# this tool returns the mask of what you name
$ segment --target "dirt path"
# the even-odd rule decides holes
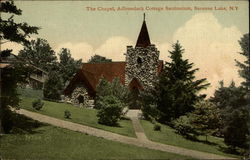
[[[189,156],[194,158],[203,159],[234,159],[232,158],[203,152],[192,150],[187,149],[174,146],[167,145],[155,142],[150,141],[147,139],[141,127],[135,129],[137,134],[136,134],[138,138],[134,138],[120,135],[118,134],[87,126],[58,119],[44,115],[37,113],[32,112],[22,109],[16,111],[17,113],[22,114],[35,120],[37,120],[41,122],[46,123],[63,128],[70,129],[68,130],[76,131],[99,137],[101,137],[109,140],[116,141],[123,143],[151,149],[174,153],[181,155]],[[136,121],[133,117],[132,121],[134,125],[135,124],[139,123],[138,117]],[[142,138],[141,136],[145,136],[145,137]]]

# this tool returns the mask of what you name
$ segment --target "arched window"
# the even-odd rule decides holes
[[[138,57],[137,59],[137,63],[140,64],[142,64],[142,60],[141,57]]]

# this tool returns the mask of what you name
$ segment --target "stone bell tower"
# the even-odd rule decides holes
[[[153,82],[156,80],[159,61],[159,52],[155,46],[154,44],[151,44],[145,19],[145,14],[144,12],[144,17],[142,25],[137,41],[136,45],[133,49],[133,46],[127,46],[127,51],[125,54],[126,58],[125,77],[125,85],[130,86],[130,84],[135,82],[138,83],[136,86],[141,86],[141,88],[146,89],[153,86]]]

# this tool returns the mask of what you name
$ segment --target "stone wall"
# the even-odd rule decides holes
[[[93,107],[94,101],[88,94],[87,90],[84,85],[77,85],[73,91],[70,97],[65,97],[65,101],[69,102],[76,105],[83,106],[89,107]],[[81,101],[82,98],[83,103],[79,102]]]
[[[133,48],[132,46],[127,46],[127,52],[125,53],[126,57],[126,61],[125,76],[125,85],[129,85],[129,84],[133,78],[137,78],[143,86],[145,90],[146,89],[153,86],[153,82],[155,81],[158,74],[157,72],[158,68],[159,60],[159,52],[155,46],[156,45],[150,45],[146,48],[142,47],[137,47]]]

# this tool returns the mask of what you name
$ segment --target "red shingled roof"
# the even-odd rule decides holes
[[[125,70],[126,62],[109,62],[107,63],[84,63],[81,69],[78,71],[64,91],[65,94],[68,95],[72,92],[76,85],[77,84],[81,83],[85,85],[90,95],[91,96],[95,96],[95,90],[99,82],[99,81],[102,77],[111,82],[114,78],[118,77],[123,85],[124,83],[125,85]],[[158,73],[162,72],[163,66],[163,61],[159,61],[158,69]],[[141,87],[138,88],[141,89]],[[133,84],[135,83],[134,81]]]

